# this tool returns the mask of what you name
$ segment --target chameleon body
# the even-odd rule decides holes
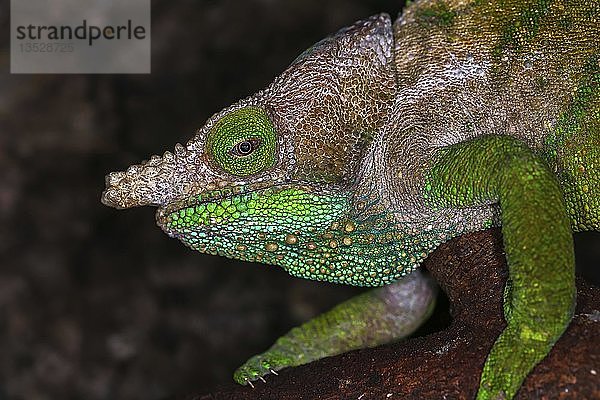
[[[529,372],[549,351],[569,323],[575,300],[572,231],[600,229],[600,1],[426,0],[411,3],[393,24],[388,14],[376,15],[342,30],[309,48],[265,89],[213,115],[187,144],[121,172],[108,174],[103,203],[119,208],[147,205],[158,206],[157,223],[168,234],[201,252],[280,266],[299,277],[363,286],[382,286],[340,305],[280,338],[268,351],[249,360],[234,376],[239,383],[251,382],[273,371],[353,349],[389,342],[410,334],[431,312],[435,290],[427,279],[413,270],[440,244],[463,233],[501,225],[511,277],[504,296],[507,327],[495,343],[484,365],[478,399],[512,398]]]

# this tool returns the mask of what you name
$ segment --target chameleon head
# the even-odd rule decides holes
[[[392,53],[393,42],[390,18],[384,14],[357,23],[318,43],[304,53],[266,89],[214,115],[185,146],[177,145],[174,153],[167,152],[122,172],[108,174],[102,200],[104,204],[118,208],[146,205],[158,205],[157,222],[165,232],[199,251],[238,259],[282,266],[292,274],[306,278],[365,285],[379,285],[395,279],[401,270],[396,259],[402,253],[390,246],[382,246],[381,255],[373,256],[373,242],[389,242],[394,239],[389,217],[383,214],[364,216],[370,201],[353,196],[366,149],[383,124],[396,92]]]

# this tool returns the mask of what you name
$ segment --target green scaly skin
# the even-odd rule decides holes
[[[278,339],[274,345],[264,353],[254,356],[235,372],[234,379],[239,383],[243,384],[288,366],[298,366],[322,358],[356,349],[371,347],[391,342],[410,335],[429,317],[434,308],[436,291],[434,283],[423,277],[417,272],[399,282],[369,291],[350,299],[327,312],[316,317]],[[386,318],[377,318],[382,315]]]
[[[433,204],[459,207],[488,202],[499,202],[501,209],[502,229],[509,269],[510,284],[505,297],[505,315],[507,326],[494,345],[485,362],[478,399],[495,399],[500,392],[504,398],[512,398],[529,372],[550,350],[570,322],[574,309],[576,292],[574,280],[575,261],[570,222],[562,192],[557,180],[546,164],[521,142],[507,136],[488,136],[455,145],[443,150],[429,174],[429,194]]]
[[[545,0],[422,0],[410,4],[394,24],[385,13],[349,26],[307,50],[265,89],[213,115],[186,145],[107,177],[102,202],[117,208],[157,205],[157,224],[168,234],[200,252],[279,266],[294,276],[360,286],[380,286],[325,313],[284,335],[267,351],[252,358],[235,373],[236,382],[249,383],[275,371],[350,350],[399,340],[412,332],[430,313],[436,291],[426,277],[412,271],[440,244],[459,235],[501,224],[511,279],[505,294],[506,328],[492,348],[484,366],[477,399],[511,399],[534,366],[547,355],[570,321],[575,300],[572,231],[600,230],[600,2]]]

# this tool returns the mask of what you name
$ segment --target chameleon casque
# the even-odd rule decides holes
[[[483,368],[477,399],[512,398],[531,369],[545,357],[570,322],[575,301],[573,231],[600,230],[600,2],[596,0],[424,0],[411,3],[394,23],[387,14],[376,15],[337,32],[305,51],[267,88],[213,115],[186,145],[176,145],[175,150],[107,176],[102,202],[117,208],[157,205],[157,223],[166,233],[200,252],[279,266],[297,277],[377,288],[348,301],[282,336],[268,351],[249,360],[233,376],[240,383],[247,383],[283,368],[354,349],[391,342],[409,334],[431,313],[435,290],[428,279],[414,269],[441,243],[464,233],[502,225],[510,279],[504,294],[507,326],[494,345]]]

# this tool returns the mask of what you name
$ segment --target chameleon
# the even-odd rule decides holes
[[[596,0],[425,0],[410,2],[394,22],[385,12],[354,23],[308,48],[264,89],[214,114],[187,143],[120,172],[107,174],[102,203],[119,209],[149,205],[157,207],[156,220],[165,233],[199,252],[277,266],[297,277],[373,288],[281,336],[271,348],[249,360],[233,374],[238,383],[251,385],[268,374],[347,351],[396,341],[412,333],[430,314],[435,301],[435,285],[416,268],[440,244],[465,233],[501,226],[509,274],[504,296],[505,328],[496,340],[483,366],[476,399],[512,399],[533,367],[548,354],[572,319],[575,301],[573,231],[600,230],[600,2]]]

